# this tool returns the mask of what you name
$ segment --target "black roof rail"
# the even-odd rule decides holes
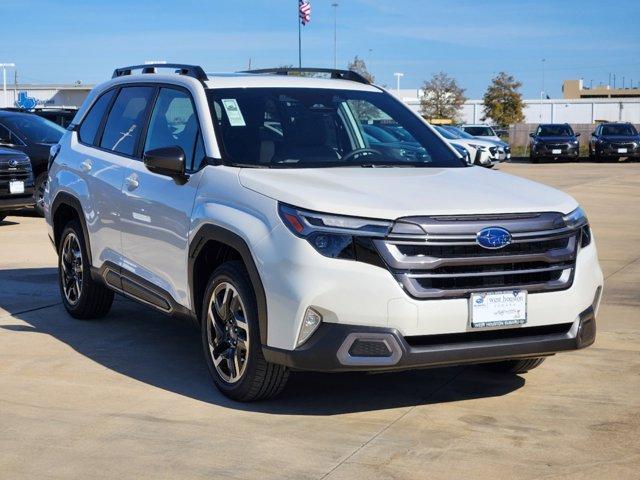
[[[291,75],[307,73],[329,73],[331,79],[336,79],[347,80],[370,85],[370,81],[360,74],[354,71],[323,68],[296,68],[283,67],[279,68],[274,68],[251,70],[244,71],[239,73],[260,74]]]
[[[165,68],[174,69],[177,74],[189,76],[203,82],[209,80],[204,70],[200,66],[172,63],[149,63],[149,64],[129,66],[115,69],[111,78],[115,78],[123,76],[131,75],[133,70],[142,70],[142,74],[149,74],[156,73],[156,68]]]

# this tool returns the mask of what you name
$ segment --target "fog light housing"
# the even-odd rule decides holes
[[[322,316],[318,312],[313,309],[309,307],[306,311],[304,316],[302,322],[298,336],[296,347],[298,347],[305,343],[313,334],[317,329],[320,325],[322,321]]]

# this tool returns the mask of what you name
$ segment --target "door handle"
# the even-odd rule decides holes
[[[80,166],[81,166],[82,171],[87,172],[89,172],[92,168],[92,163],[88,160],[86,160],[82,162]]]
[[[130,175],[125,179],[129,190],[134,190],[138,188],[139,187],[139,183],[137,175],[134,173]]]

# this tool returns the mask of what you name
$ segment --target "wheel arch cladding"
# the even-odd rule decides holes
[[[211,274],[218,266],[229,260],[239,260],[243,262],[251,280],[256,298],[261,344],[267,345],[267,331],[268,327],[266,294],[264,287],[249,247],[243,238],[231,231],[219,226],[209,224],[201,227],[194,236],[189,248],[189,270],[188,275],[193,309],[199,321],[201,317],[201,309],[204,293]]]
[[[92,265],[92,257],[90,245],[90,240],[85,219],[80,201],[76,198],[69,194],[61,191],[55,198],[51,207],[51,216],[54,232],[54,240],[56,251],[58,250],[63,229],[68,222],[74,219],[79,221],[82,230],[90,265]]]

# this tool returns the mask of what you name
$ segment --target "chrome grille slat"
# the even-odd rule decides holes
[[[550,291],[569,288],[572,282],[581,230],[566,227],[560,213],[547,212],[536,214],[493,215],[481,216],[416,217],[400,219],[403,232],[391,233],[384,239],[374,239],[374,244],[390,271],[410,295],[417,298],[451,298],[468,296],[471,292],[517,288],[525,289],[531,292]],[[497,226],[509,230],[512,235],[512,243],[502,249],[490,250],[478,246],[476,240],[477,232],[484,228]],[[407,225],[413,225],[413,231],[423,230],[424,234],[406,233]]]
[[[405,275],[409,278],[430,278],[434,279],[449,278],[464,278],[488,276],[497,276],[520,275],[535,273],[549,272],[551,271],[566,270],[572,268],[571,266],[561,265],[555,265],[547,267],[535,269],[511,270],[488,271],[478,272],[456,273],[441,274],[435,273],[406,273]]]

